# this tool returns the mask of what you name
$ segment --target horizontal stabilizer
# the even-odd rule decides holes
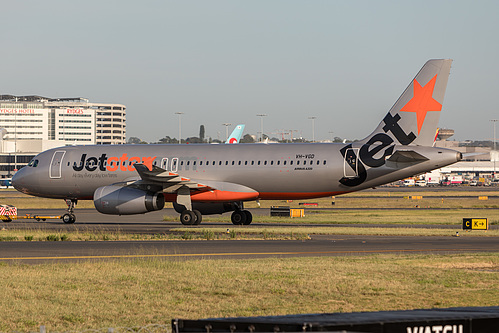
[[[388,158],[386,160],[386,166],[390,168],[397,168],[395,169],[405,168],[409,166],[421,163],[430,160],[422,155],[414,151],[410,150],[398,150]]]
[[[414,151],[410,150],[407,151],[403,150],[398,150],[388,158],[387,161],[391,162],[400,163],[420,163],[429,160],[429,159],[422,155]]]

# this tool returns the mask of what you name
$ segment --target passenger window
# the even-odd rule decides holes
[[[248,161],[245,161],[245,165],[248,165]]]
[[[286,159],[283,163],[283,165],[286,165],[287,163]]]
[[[251,161],[251,165],[254,165],[254,161]]]
[[[222,161],[219,161],[219,165],[222,165]]]
[[[258,165],[260,165],[260,161],[258,161]]]
[[[323,165],[326,165],[326,160],[324,160],[323,163]]]
[[[198,165],[202,166],[203,162],[204,161],[200,161],[200,164]]]
[[[280,165],[280,161],[277,161],[277,165]]]
[[[267,165],[267,161],[264,161],[264,165]]]
[[[241,161],[240,162],[239,160],[238,165],[241,165]]]
[[[187,161],[186,164],[188,167],[190,165],[190,161]]]
[[[232,165],[235,165],[235,161],[232,161]]]
[[[291,160],[290,163],[290,165],[293,165],[293,160]]]
[[[300,161],[298,159],[297,164],[298,165],[300,165]]]
[[[271,165],[275,164],[274,163],[274,161],[271,161]]]
[[[228,165],[228,161],[226,161],[225,165]]]

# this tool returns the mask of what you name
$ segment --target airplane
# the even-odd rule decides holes
[[[165,202],[172,202],[183,225],[198,225],[204,215],[232,212],[231,220],[234,225],[246,225],[252,223],[252,214],[243,208],[245,202],[259,200],[305,199],[339,195],[374,187],[452,164],[462,159],[461,153],[450,149],[432,147],[451,67],[452,59],[433,59],[425,64],[372,133],[362,140],[351,143],[329,143],[189,145],[111,145],[67,146],[48,150],[37,155],[28,165],[17,172],[12,179],[13,186],[19,191],[34,196],[65,199],[69,210],[62,217],[63,223],[75,223],[74,207],[79,200],[93,200],[96,209],[101,213],[119,215],[140,214],[163,209]],[[350,125],[355,126],[358,117]]]
[[[236,144],[240,142],[240,139],[244,130],[245,126],[244,124],[239,124],[241,125],[237,125],[231,134],[228,138],[225,143],[228,144]]]

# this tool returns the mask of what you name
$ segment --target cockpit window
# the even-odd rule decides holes
[[[27,166],[32,167],[37,167],[39,160],[35,159],[34,159],[30,161]]]

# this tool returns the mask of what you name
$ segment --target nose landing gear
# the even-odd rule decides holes
[[[75,199],[65,199],[65,201],[68,207],[68,213],[64,214],[61,218],[64,223],[67,224],[71,224],[75,223],[76,219],[76,217],[73,213],[74,208],[77,203],[77,200]]]

